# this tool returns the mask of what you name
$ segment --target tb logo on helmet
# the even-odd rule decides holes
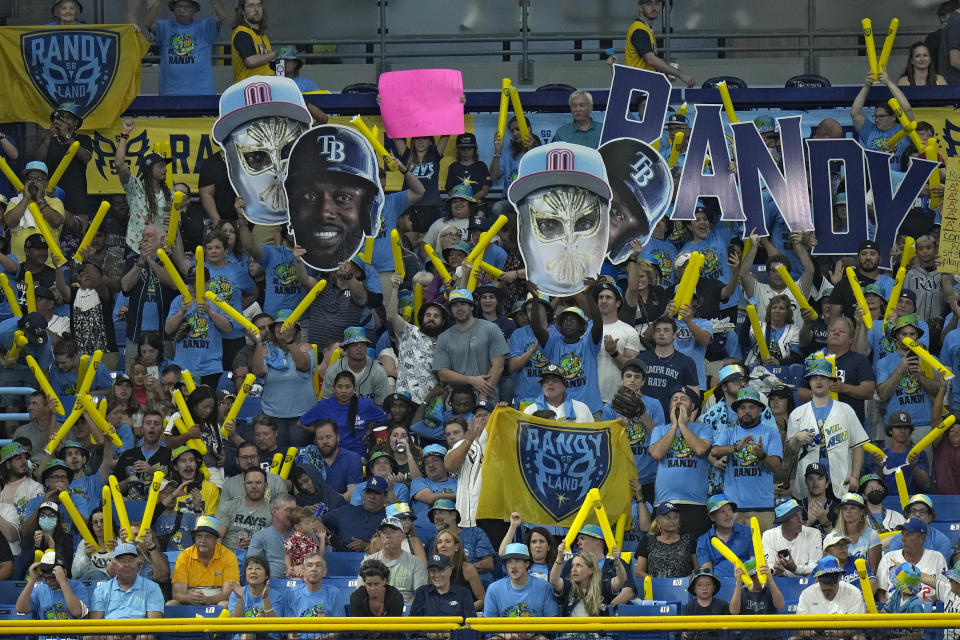
[[[344,151],[345,143],[337,141],[336,136],[330,135],[324,135],[317,138],[320,147],[318,153],[326,158],[330,162],[339,163],[345,161],[345,155]]]

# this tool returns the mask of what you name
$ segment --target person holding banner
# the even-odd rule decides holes
[[[49,169],[46,163],[39,161],[32,161],[26,164],[24,172],[24,187],[20,194],[11,199],[3,215],[3,224],[11,230],[10,252],[22,263],[26,258],[26,242],[32,235],[40,233],[40,228],[29,205],[35,204],[55,239],[59,240],[61,230],[65,217],[65,205],[60,199],[52,195],[46,195],[49,181]],[[49,258],[44,263],[51,265]]]
[[[558,365],[549,364],[540,370],[540,384],[542,392],[539,397],[535,399],[524,409],[524,413],[531,414],[541,410],[550,410],[554,412],[556,421],[588,423],[594,422],[593,416],[586,404],[568,396],[567,392],[569,385],[565,372]]]
[[[409,143],[404,139],[394,140],[400,159],[400,163],[419,180],[424,189],[423,195],[410,211],[415,233],[425,233],[439,218],[442,204],[439,186],[440,165],[449,141],[449,135],[442,135],[437,138],[425,136],[411,138]]]
[[[858,140],[865,149],[894,152],[891,160],[898,158],[913,145],[909,137],[902,138],[893,149],[889,147],[887,141],[903,128],[894,114],[892,108],[884,101],[877,104],[874,109],[874,118],[873,123],[867,119],[863,111],[868,94],[875,83],[885,84],[892,95],[899,103],[910,122],[916,119],[909,101],[898,86],[890,79],[885,70],[880,70],[875,78],[872,72],[868,73],[861,89],[851,106],[850,113]]]

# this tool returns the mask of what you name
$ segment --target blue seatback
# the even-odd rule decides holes
[[[801,592],[811,584],[811,578],[807,577],[795,577],[777,576],[774,579],[783,596],[786,603],[798,603]]]
[[[214,618],[218,617],[222,611],[222,607],[215,605],[198,606],[190,605],[167,605],[164,609],[164,618]]]
[[[358,575],[359,568],[365,555],[363,552],[328,552],[324,554],[327,570],[327,576],[354,577]]]
[[[22,592],[26,584],[26,581],[14,581],[0,581],[0,604],[4,605],[9,604],[11,605],[15,603]]]
[[[681,607],[689,601],[690,595],[687,589],[689,585],[689,578],[685,577],[681,578],[652,578],[652,594],[654,600],[672,601],[679,602]],[[642,588],[642,581],[638,581],[638,588]]]

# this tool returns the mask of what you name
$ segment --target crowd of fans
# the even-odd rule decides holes
[[[249,225],[219,155],[203,166],[198,203],[185,183],[168,184],[165,158],[148,153],[133,176],[125,145],[137,122],[123,121],[115,160],[123,188],[89,247],[78,249],[94,209],[84,178],[91,146],[75,107],[62,104],[36,148],[19,150],[9,137],[0,138],[0,156],[23,165],[24,188],[3,205],[2,277],[12,290],[0,309],[0,385],[38,386],[27,357],[37,361],[57,398],[38,390],[28,397],[29,422],[7,425],[8,443],[0,449],[0,580],[27,579],[15,609],[38,619],[160,617],[169,605],[222,606],[234,616],[550,615],[595,616],[642,596],[642,579],[689,577],[689,614],[774,613],[788,604],[773,577],[814,577],[795,603],[797,613],[861,613],[865,606],[855,562],[864,559],[875,599],[893,613],[923,611],[926,602],[960,612],[960,549],[934,526],[938,497],[960,495],[960,423],[943,430],[930,450],[910,453],[912,444],[960,407],[960,393],[903,346],[907,337],[924,345],[953,371],[960,363],[958,291],[951,276],[937,271],[941,190],[925,188],[900,231],[891,270],[881,269],[878,245],[867,239],[854,257],[812,255],[817,234],[791,232],[771,198],[766,199],[768,237],[720,220],[716,200],[702,199],[692,222],[659,221],[648,244],[635,243],[626,263],[606,265],[573,299],[549,299],[526,277],[515,215],[490,187],[510,186],[522,155],[542,141],[522,136],[515,120],[486,163],[471,132],[456,137],[457,159],[442,190],[438,175],[448,136],[400,141],[390,168],[404,174],[403,190],[388,194],[371,260],[352,258],[325,276],[304,266],[286,228]],[[630,443],[637,472],[625,549],[608,548],[597,525],[584,525],[570,550],[561,541],[564,530],[541,523],[477,519],[488,416],[499,404],[565,423],[619,420]],[[908,141],[886,148],[900,126],[883,103],[865,116],[867,88],[882,82],[910,115],[911,106],[897,85],[939,81],[926,45],[916,44],[901,83],[883,73],[868,78],[850,113],[863,146],[890,150],[898,167],[916,153]],[[233,41],[236,75],[269,73],[273,58],[259,1],[240,2]],[[596,147],[600,135],[589,92],[570,96],[572,120],[554,139]],[[157,20],[161,2],[152,1],[146,28],[159,39],[182,37],[200,6],[191,0],[169,1],[176,20]],[[468,289],[470,251],[501,212],[510,218],[482,259],[504,273]],[[185,301],[156,253],[165,243],[173,193],[186,196],[170,257],[194,301]],[[328,559],[341,552],[365,552],[352,593],[325,582]],[[707,256],[692,302],[677,309],[672,293],[695,250]],[[183,66],[161,82],[172,92],[212,92],[207,77]],[[57,438],[78,392],[100,397],[105,430],[88,410]],[[213,0],[214,16],[189,31],[198,50],[208,49],[226,12]],[[141,534],[135,505],[147,500],[156,471],[163,472],[155,516]],[[305,316],[288,327],[283,322],[320,276],[328,282]],[[112,475],[133,517],[128,525],[103,506]],[[202,285],[252,320],[251,332],[203,298]],[[846,226],[846,186],[839,170],[834,181],[834,227]],[[48,189],[50,175],[76,139],[81,145],[55,190]],[[407,277],[394,273],[390,230],[401,232]],[[755,304],[769,355],[763,356],[743,310]],[[661,149],[689,128],[685,115],[673,113]],[[83,13],[77,0],[60,0],[53,9],[60,22]],[[889,507],[900,469],[909,497],[901,512]],[[659,3],[641,1],[638,33],[647,33]],[[84,540],[62,497],[65,490],[92,534]],[[816,316],[788,290],[779,266],[792,274]],[[858,304],[843,269],[849,263],[863,289],[866,308]],[[763,557],[752,558],[751,517],[761,523]],[[776,153],[779,139],[769,116],[755,121]],[[225,420],[239,392],[257,409]],[[710,543],[716,536],[747,564],[736,567]],[[444,282],[425,252],[433,246],[452,278]],[[639,37],[631,55],[649,62],[653,44]],[[826,120],[815,136],[842,137],[839,122]],[[38,213],[51,229],[56,248],[39,232]],[[895,300],[893,275],[902,266],[907,274]],[[104,352],[98,368],[82,376],[96,350]],[[907,234],[915,240],[914,255],[902,260]],[[724,584],[734,584],[729,602],[716,597]],[[934,129],[921,121],[916,131],[925,142]],[[271,589],[271,577],[289,580],[283,590]],[[413,312],[415,287],[423,289],[422,304]],[[9,410],[19,410],[16,396],[4,396]]]

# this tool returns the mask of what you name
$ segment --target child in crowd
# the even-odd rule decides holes
[[[289,578],[302,578],[302,566],[304,558],[308,555],[316,552],[323,553],[325,548],[326,531],[321,521],[306,507],[297,507],[291,511],[290,520],[295,532],[284,542],[285,560],[285,576]]]

